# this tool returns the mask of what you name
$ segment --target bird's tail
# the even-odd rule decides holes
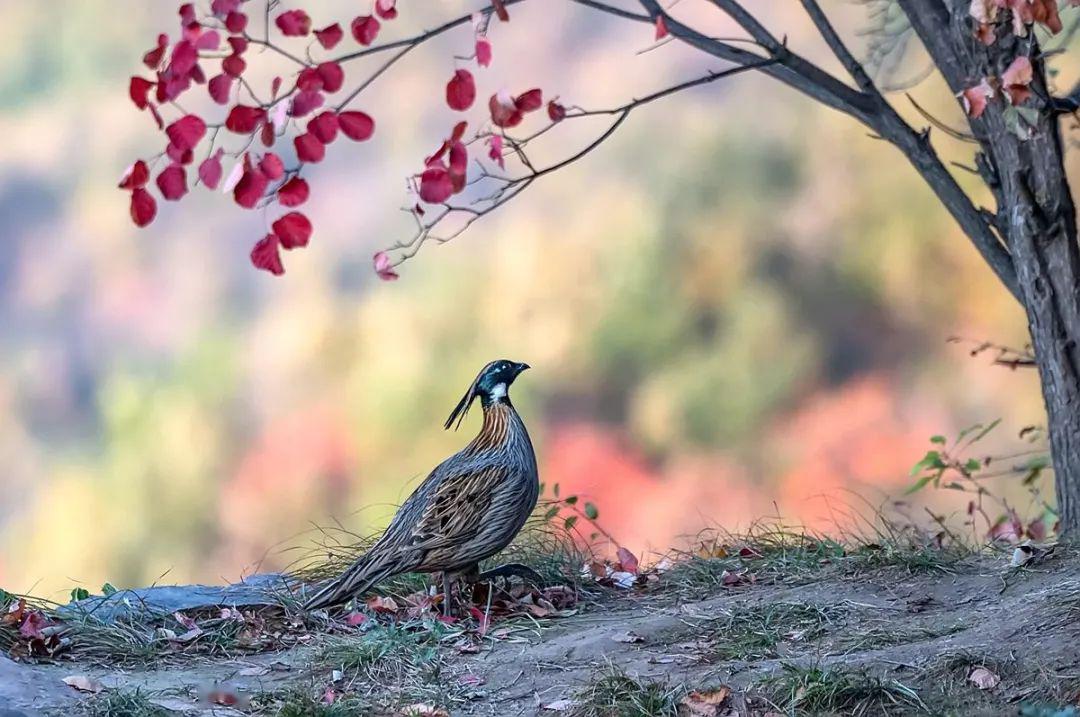
[[[353,596],[358,596],[394,573],[394,568],[370,552],[361,557],[346,570],[343,574],[324,585],[304,603],[304,609],[313,610],[337,605],[345,602]]]

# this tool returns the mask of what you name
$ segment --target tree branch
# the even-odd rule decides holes
[[[851,87],[786,48],[737,0],[709,0],[717,7],[724,11],[777,60],[778,64],[761,68],[763,72],[828,106],[854,117],[898,148],[921,175],[1008,290],[1020,301],[1019,284],[1011,256],[987,221],[942,162],[930,142],[928,134],[915,131],[880,94],[862,66],[844,45],[815,0],[801,0],[820,34],[862,90]],[[754,55],[702,34],[667,15],[656,0],[638,0],[653,18],[663,16],[671,34],[683,41],[708,53],[744,65]],[[918,5],[947,25],[950,17],[939,0],[899,0],[906,5]],[[951,52],[946,42],[942,51]],[[919,24],[912,18],[918,33]]]

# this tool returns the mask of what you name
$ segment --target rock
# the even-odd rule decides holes
[[[61,606],[57,611],[60,616],[67,619],[90,616],[103,622],[112,622],[119,618],[139,614],[170,614],[174,612],[217,606],[240,607],[275,605],[281,604],[283,596],[289,594],[291,579],[279,574],[262,574],[251,576],[238,583],[221,586],[189,585],[183,586],[159,586],[119,591],[107,596],[93,596]]]
[[[52,669],[17,663],[0,654],[0,717],[36,717],[45,713],[69,708],[79,700]]]

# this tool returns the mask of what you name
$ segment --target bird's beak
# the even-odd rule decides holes
[[[527,363],[516,363],[517,373],[519,374],[524,371],[531,368]]]

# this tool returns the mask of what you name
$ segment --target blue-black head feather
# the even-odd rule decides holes
[[[455,429],[459,427],[474,400],[479,397],[485,406],[497,401],[509,402],[508,393],[509,387],[520,373],[530,368],[529,364],[501,359],[489,363],[482,369],[452,412],[444,425],[447,430],[456,421]]]

